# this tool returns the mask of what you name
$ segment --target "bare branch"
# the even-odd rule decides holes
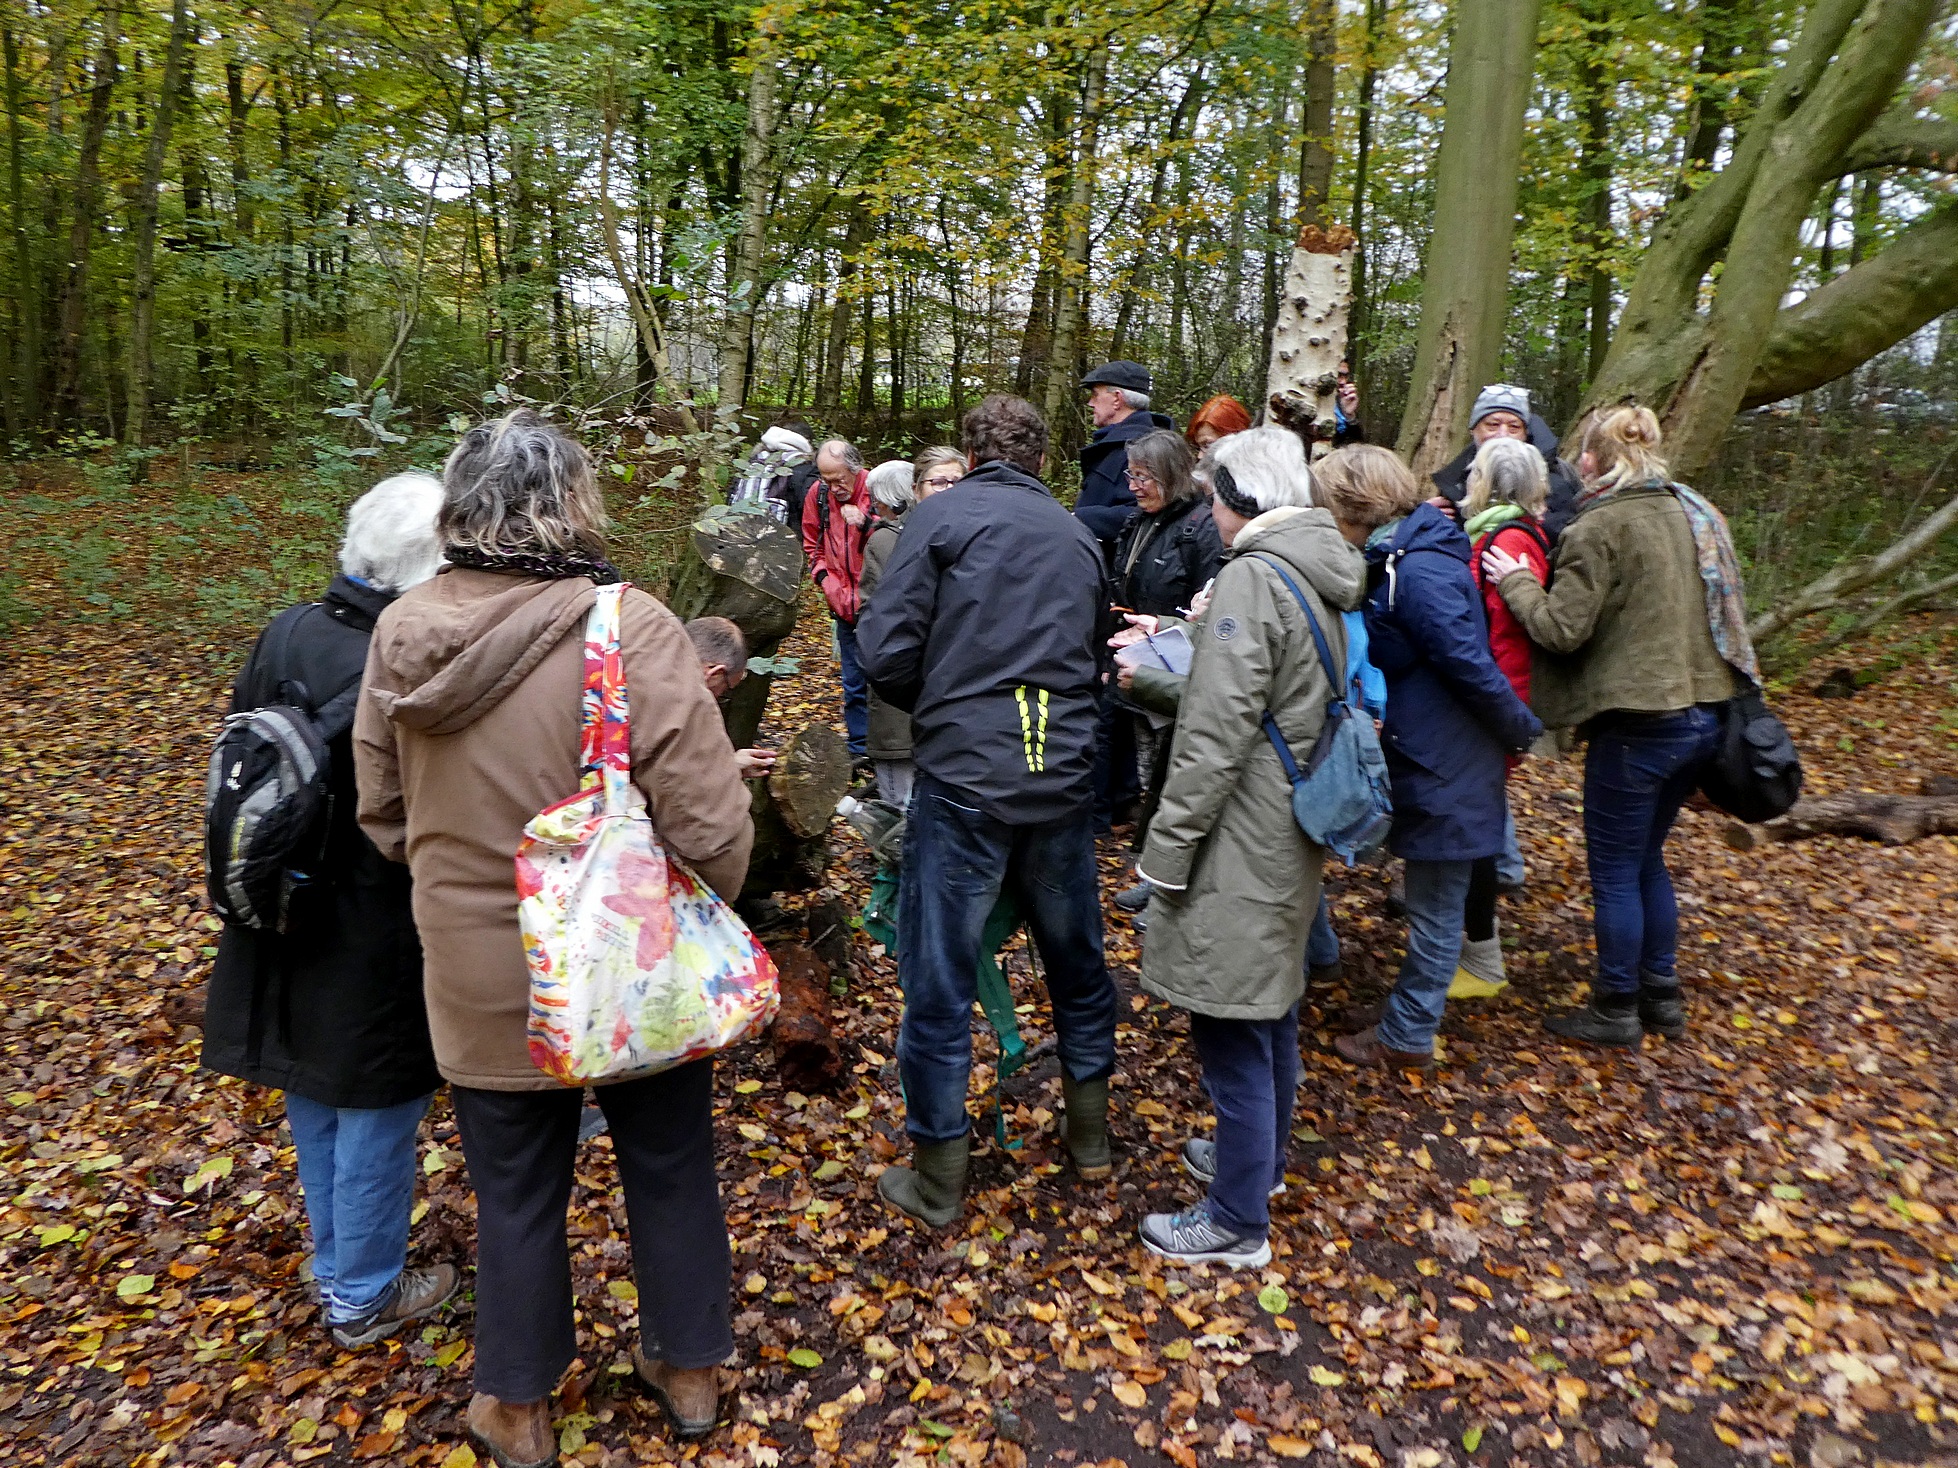
[[[1949,173],[1958,171],[1958,123],[1948,119],[1918,117],[1910,114],[1892,114],[1880,120],[1841,155],[1834,176],[1887,167],[1924,169]]]

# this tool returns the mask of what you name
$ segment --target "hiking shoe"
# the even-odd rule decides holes
[[[1142,1242],[1154,1254],[1181,1263],[1221,1262],[1232,1268],[1261,1267],[1270,1262],[1273,1254],[1268,1239],[1232,1233],[1214,1221],[1206,1208],[1201,1205],[1177,1214],[1148,1214],[1139,1230]]]
[[[425,1269],[403,1269],[379,1301],[354,1319],[331,1324],[331,1333],[335,1342],[344,1349],[352,1349],[373,1343],[397,1332],[403,1325],[432,1313],[450,1298],[459,1284],[459,1274],[455,1266],[444,1263]]]
[[[548,1397],[527,1403],[510,1403],[480,1392],[472,1397],[465,1415],[470,1436],[499,1468],[553,1468],[558,1461],[558,1439],[551,1426]]]
[[[1190,1138],[1182,1145],[1181,1156],[1185,1169],[1193,1178],[1207,1187],[1213,1183],[1216,1171],[1216,1144],[1208,1139]],[[1288,1190],[1282,1180],[1268,1190],[1268,1198],[1277,1198]]]
[[[1147,906],[1153,891],[1153,885],[1147,882],[1141,882],[1115,894],[1111,900],[1114,906],[1125,912],[1132,913],[1139,912]]]
[[[1325,965],[1307,965],[1307,982],[1309,987],[1329,987],[1339,982],[1343,977],[1343,962],[1338,958]]]
[[[721,1394],[721,1380],[718,1366],[683,1371],[649,1357],[636,1345],[633,1352],[634,1377],[639,1386],[654,1398],[672,1425],[675,1435],[683,1440],[698,1439],[712,1431],[718,1419]]]
[[[1648,1034],[1657,1034],[1673,1040],[1682,1037],[1687,1029],[1681,988],[1676,984],[1666,987],[1643,985],[1639,993],[1637,1013],[1641,1029]]]
[[[1629,995],[1621,1007],[1601,1008],[1595,998],[1583,1008],[1569,1014],[1553,1016],[1545,1020],[1545,1030],[1567,1040],[1612,1048],[1638,1048],[1644,1034],[1638,1009]]]
[[[1408,1052],[1389,1047],[1379,1040],[1376,1028],[1370,1027],[1353,1034],[1336,1037],[1333,1043],[1335,1051],[1343,1058],[1357,1065],[1409,1070],[1428,1069],[1434,1064],[1432,1053]]]

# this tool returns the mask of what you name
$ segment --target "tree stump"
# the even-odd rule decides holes
[[[802,944],[783,943],[769,949],[780,976],[781,1003],[769,1034],[775,1052],[777,1072],[786,1087],[800,1091],[822,1090],[834,1084],[843,1073],[842,1056],[832,1028],[828,998],[829,973],[825,965],[810,948]]]
[[[741,629],[751,659],[770,659],[794,628],[805,563],[799,532],[762,511],[715,505],[694,526],[683,556],[669,578],[667,604],[683,622],[707,615],[726,617]],[[751,746],[761,723],[772,680],[769,673],[751,673],[731,696],[724,714],[730,735],[737,748]]]
[[[757,833],[744,895],[806,890],[820,882],[827,850],[826,833],[837,803],[849,787],[850,763],[845,741],[830,728],[818,725],[802,729],[787,742],[769,779],[755,782],[752,809]]]
[[[1738,851],[1752,851],[1773,843],[1829,835],[1857,837],[1892,845],[1905,844],[1936,834],[1958,834],[1958,795],[1931,795],[1909,796],[1855,793],[1800,800],[1786,815],[1761,825],[1731,824],[1722,835],[1727,844]]]

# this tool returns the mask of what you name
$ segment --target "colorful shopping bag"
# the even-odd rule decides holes
[[[731,1045],[772,1023],[779,1003],[779,975],[766,951],[734,911],[665,849],[652,825],[643,795],[631,780],[628,696],[619,641],[623,584],[599,588],[584,639],[580,789],[535,816],[525,828],[515,859],[521,928],[530,976],[528,1051],[538,1069],[566,1085],[650,1075]]]

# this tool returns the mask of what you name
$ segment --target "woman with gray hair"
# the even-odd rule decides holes
[[[562,1086],[533,1065],[525,1036],[530,988],[513,874],[520,835],[533,816],[578,791],[585,626],[599,586],[621,579],[605,559],[605,516],[592,461],[581,446],[538,414],[523,409],[467,431],[445,464],[440,529],[449,567],[393,604],[376,627],[355,733],[362,826],[382,852],[412,869],[436,1065],[448,1080],[478,1208],[474,1395],[468,1429],[499,1465],[539,1468],[557,1459],[548,1397],[577,1351],[565,1219],[578,1143],[582,1088]],[[719,1411],[718,1363],[730,1353],[729,1246],[714,1169],[711,1056],[644,1078],[597,1084],[622,1184],[640,1301],[641,1341],[632,1354],[637,1378],[685,1438],[711,1431]],[[629,697],[631,780],[664,847],[727,899],[739,895],[753,841],[748,797],[717,707],[681,623],[658,601],[635,588],[623,596],[618,645]]]
[[[313,1244],[312,1271],[325,1325],[342,1348],[367,1345],[434,1311],[458,1285],[454,1266],[405,1267],[416,1178],[416,1131],[440,1080],[431,1052],[408,873],[385,858],[356,824],[352,713],[376,620],[398,595],[434,576],[442,561],[435,525],[442,484],[427,474],[406,473],[384,480],[358,499],[349,512],[336,575],[320,599],[282,612],[263,632],[232,688],[231,714],[277,705],[305,705],[326,739],[330,807],[316,861],[294,887],[281,930],[225,926],[205,1001],[203,1065],[283,1093]]]
[[[1190,1033],[1218,1119],[1213,1141],[1192,1138],[1182,1150],[1187,1170],[1208,1188],[1206,1200],[1181,1213],[1149,1215],[1141,1239],[1152,1252],[1183,1262],[1218,1261],[1234,1267],[1261,1266],[1270,1260],[1268,1197],[1282,1188],[1298,1065],[1298,1007],[1304,991],[1306,942],[1319,902],[1324,851],[1307,838],[1292,815],[1291,785],[1262,721],[1267,711],[1293,752],[1312,749],[1334,690],[1317,652],[1310,617],[1342,662],[1347,648],[1340,613],[1359,605],[1366,581],[1364,561],[1327,511],[1313,507],[1302,441],[1287,429],[1263,428],[1232,435],[1214,446],[1215,522],[1227,554],[1207,608],[1191,629],[1195,652],[1180,707],[1163,793],[1137,872],[1155,888],[1142,959],[1143,989],[1191,1012]]]
[[[942,450],[927,450],[918,461],[889,460],[868,471],[868,486],[876,514],[874,526],[866,542],[858,588],[859,608],[866,608],[895,548],[905,515],[916,502],[942,486],[935,484],[928,488],[918,469],[930,454],[934,466],[943,462]],[[867,689],[868,715],[866,753],[873,765],[880,798],[900,810],[908,806],[913,778],[911,715],[881,699],[873,689]],[[965,457],[954,449],[961,472]]]

